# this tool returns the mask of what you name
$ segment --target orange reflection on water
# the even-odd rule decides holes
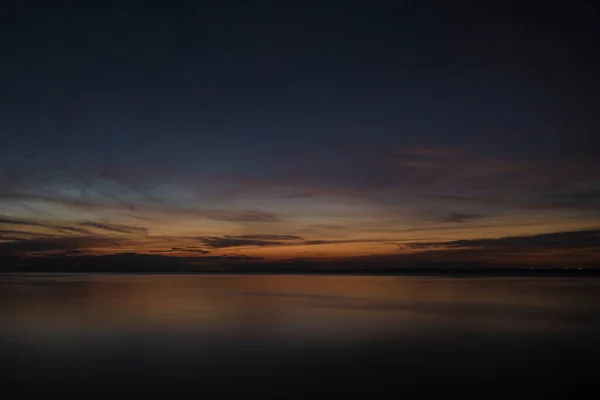
[[[350,337],[366,334],[428,330],[436,326],[444,328],[503,327],[507,329],[555,326],[563,322],[561,318],[574,310],[583,316],[595,311],[598,284],[575,280],[527,279],[466,279],[410,277],[395,277],[264,275],[120,275],[98,274],[54,276],[40,275],[14,276],[0,282],[0,306],[5,328],[21,331],[50,332],[141,329],[163,331],[187,329],[214,330],[225,332],[263,332],[299,335],[334,334]]]

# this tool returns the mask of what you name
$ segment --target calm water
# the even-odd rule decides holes
[[[312,395],[364,395],[395,391],[401,394],[452,393],[547,398],[576,396],[577,391],[593,383],[600,365],[600,278],[478,278],[361,276],[203,275],[54,275],[32,274],[0,276],[0,351],[3,383],[44,385],[69,384],[141,384],[145,386],[170,384],[193,384],[200,394],[212,393],[211,398],[223,398],[233,394],[259,394],[263,397],[284,398],[291,394]]]

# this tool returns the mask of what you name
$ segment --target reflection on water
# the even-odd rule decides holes
[[[379,390],[422,391],[428,388],[474,388],[498,383],[526,385],[535,397],[583,386],[597,364],[599,350],[594,339],[600,332],[600,280],[591,279],[396,277],[288,276],[266,275],[33,275],[6,275],[0,278],[0,350],[3,356],[5,382],[40,383],[196,383],[215,390],[227,382],[245,390],[279,386],[301,391],[361,392]]]

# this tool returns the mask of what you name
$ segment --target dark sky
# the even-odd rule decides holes
[[[217,1],[132,4],[126,1],[99,4],[21,1],[5,7],[0,14],[0,213],[0,256],[96,255],[129,252],[205,257],[260,257],[270,260],[416,256],[457,257],[453,243],[480,243],[479,252],[459,253],[471,260],[495,261],[512,253],[515,262],[554,257],[561,262],[575,254],[586,262],[597,258],[600,202],[598,39],[595,35],[599,7],[591,2],[567,1],[535,6],[533,2],[441,1],[367,2]],[[520,237],[508,247],[502,254],[486,240]],[[544,242],[547,234],[558,233],[566,248]]]

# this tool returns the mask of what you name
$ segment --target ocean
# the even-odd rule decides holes
[[[600,278],[537,277],[413,275],[361,276],[327,275],[123,274],[0,274],[0,383],[6,387],[16,385],[48,391],[70,388],[116,387],[140,390],[162,387],[192,390],[197,394],[215,398],[259,396],[264,398],[403,395],[411,397],[473,395],[477,397],[576,398],[594,385],[600,363]]]

